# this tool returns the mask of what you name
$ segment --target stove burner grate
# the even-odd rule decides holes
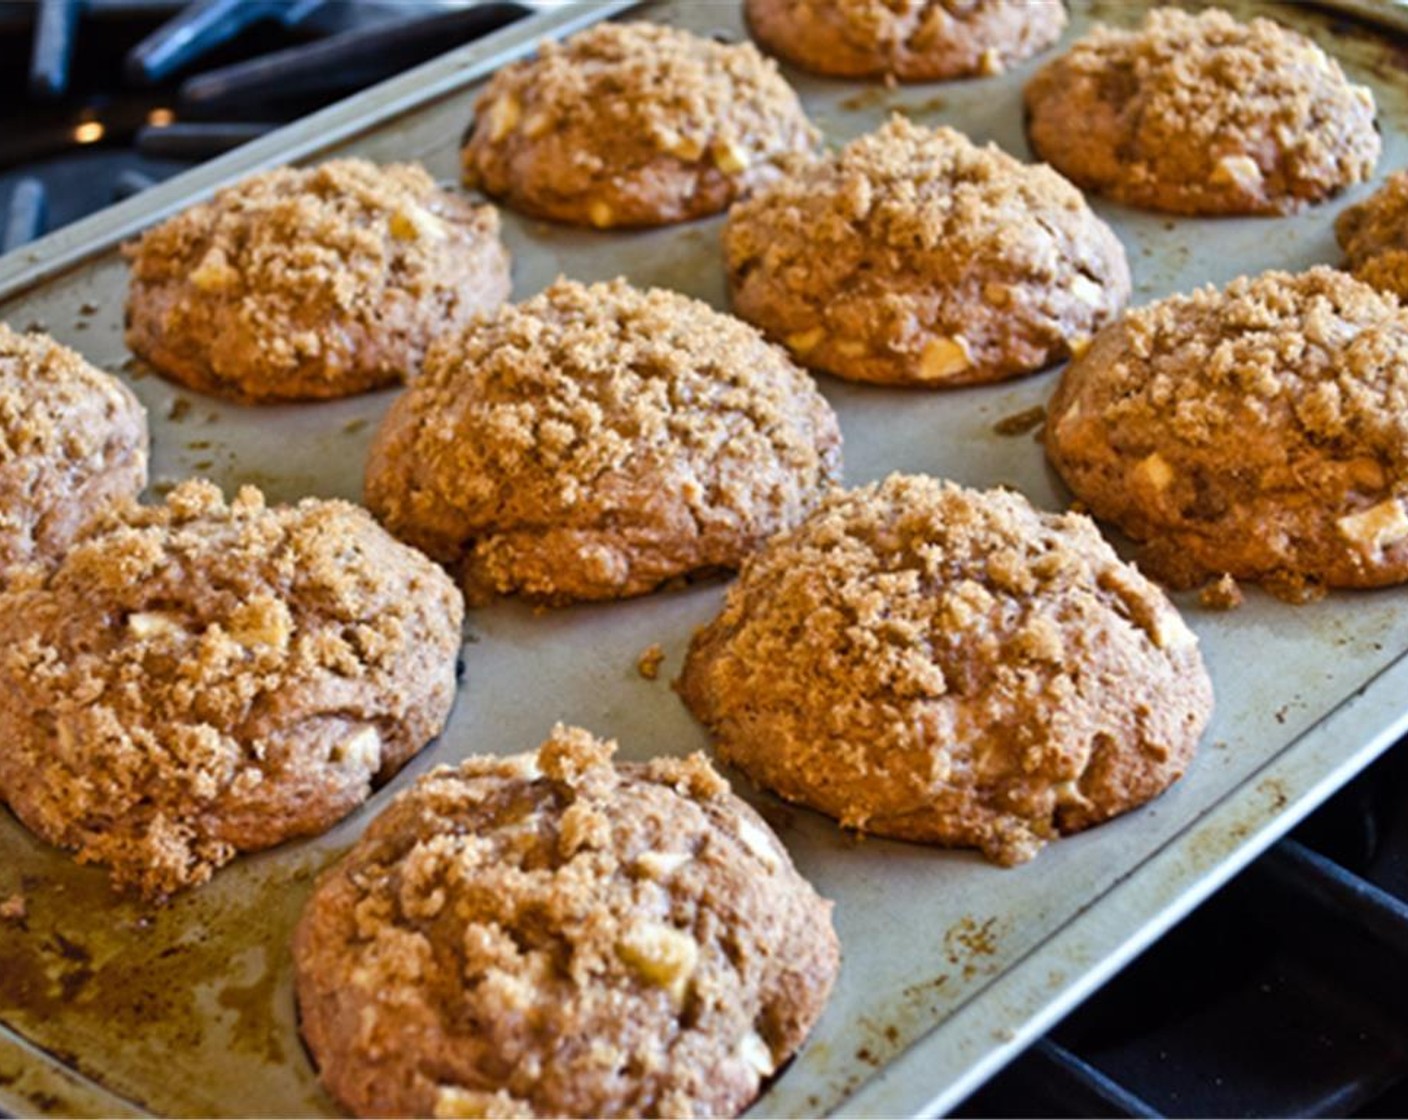
[[[1408,877],[1408,753],[1390,751],[1104,988],[961,1106],[957,1116],[1396,1116],[1408,1115]]]
[[[199,0],[185,5],[167,0],[48,0],[17,6],[0,0],[0,115],[0,243],[8,250],[74,219],[304,115],[344,95],[384,79],[519,19],[530,10],[520,3],[495,2],[464,5],[453,0]],[[8,75],[26,76],[11,98],[5,95]],[[198,64],[207,68],[182,81],[179,76]]]

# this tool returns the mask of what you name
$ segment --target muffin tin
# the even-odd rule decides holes
[[[1338,594],[1295,608],[1250,589],[1240,610],[1218,615],[1177,597],[1204,648],[1219,707],[1190,773],[1160,800],[1110,824],[1051,845],[1029,864],[1004,871],[969,853],[849,837],[819,815],[783,804],[742,784],[821,892],[834,900],[845,961],[836,993],[811,1039],[754,1106],[757,1115],[926,1113],[946,1110],[1408,729],[1408,588]],[[619,739],[625,759],[707,748],[707,738],[670,689],[692,630],[716,611],[725,585],[717,580],[629,602],[540,613],[512,601],[470,613],[458,705],[445,733],[363,809],[322,837],[238,860],[207,885],[154,910],[110,892],[102,870],[78,867],[0,813],[0,901],[23,893],[28,916],[0,922],[0,1108],[26,1114],[335,1115],[297,1038],[287,940],[315,873],[350,844],[389,797],[431,766],[478,751],[510,752],[536,745],[559,718]],[[116,250],[123,238],[258,167],[343,154],[424,162],[439,179],[457,179],[457,145],[483,77],[536,45],[630,6],[615,2],[558,7],[342,103],[0,260],[0,316],[19,327],[36,323],[131,383],[152,416],[154,489],[202,473],[227,488],[255,482],[277,501],[312,495],[358,498],[365,452],[391,392],[324,404],[243,408],[197,395],[142,372],[121,343],[126,271]],[[848,483],[868,482],[893,470],[927,471],[971,485],[1015,485],[1044,509],[1068,503],[1027,422],[1052,392],[1054,372],[1015,382],[944,392],[894,390],[817,379],[842,419]],[[1289,219],[1177,219],[1090,201],[1126,243],[1138,303],[1245,272],[1338,261],[1332,218],[1373,184]],[[586,281],[623,274],[638,284],[668,286],[725,306],[718,219],[655,231],[598,233],[551,226],[504,213],[506,238],[515,257],[515,298],[533,294],[560,272]],[[992,80],[890,88],[786,72],[833,145],[901,111],[924,123],[948,123],[1028,160],[1019,89],[1040,58]],[[1312,35],[1375,92],[1386,146],[1379,174],[1408,162],[1408,82],[1398,48],[1383,35],[1301,6],[1230,3],[1239,18],[1263,11]],[[734,39],[744,36],[738,4],[659,0],[631,13]],[[1132,25],[1142,12],[1107,0],[1075,0],[1066,44],[1096,18]],[[636,658],[657,642],[667,654],[659,680],[642,678]]]

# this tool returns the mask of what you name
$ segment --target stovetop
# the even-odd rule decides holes
[[[1408,841],[1408,749],[1400,743],[973,1097],[957,1113],[962,1116],[1408,1116]]]
[[[467,3],[462,0],[203,0],[195,5],[169,0],[0,0],[0,249],[13,248],[338,99],[507,24],[529,11],[524,3]]]

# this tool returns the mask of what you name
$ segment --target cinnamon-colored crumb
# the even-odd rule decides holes
[[[229,503],[210,482],[177,485],[161,506],[120,509],[71,550],[52,573],[0,597],[0,796],[30,829],[85,861],[110,865],[114,882],[155,898],[203,881],[236,854],[323,830],[366,798],[373,782],[387,779],[441,728],[453,701],[462,604],[456,589],[434,564],[390,538],[365,512],[344,502],[308,499],[292,507],[266,508],[260,491],[247,486]]]
[[[459,573],[472,600],[512,593],[556,603],[640,595],[691,571],[734,567],[768,535],[799,520],[840,473],[840,433],[834,414],[807,374],[750,327],[678,292],[633,289],[623,281],[592,285],[560,280],[535,297],[478,322],[434,348],[425,375],[393,404],[372,445],[364,488],[368,505],[390,530]]]
[[[1088,353],[1068,366],[1050,404],[1045,450],[1068,485],[1094,512],[1146,545],[1140,562],[1159,578],[1180,587],[1196,587],[1227,572],[1238,580],[1274,580],[1287,587],[1380,586],[1408,579],[1408,309],[1341,271],[1319,267],[1297,274],[1274,271],[1170,297],[1136,309],[1099,336]]]
[[[1098,25],[1063,55],[1043,66],[1025,87],[1030,139],[1037,154],[1079,185],[1133,205],[1180,213],[1288,213],[1371,176],[1381,148],[1372,93],[1365,87],[1349,83],[1339,65],[1308,38],[1262,17],[1243,24],[1215,7],[1194,15],[1175,8],[1156,8],[1134,32]]]
[[[501,303],[509,293],[508,254],[499,239],[498,213],[441,190],[422,167],[412,164],[377,165],[349,158],[310,168],[280,168],[252,176],[153,228],[124,250],[132,265],[127,337],[129,347],[167,376],[206,392],[252,401],[341,397],[418,375],[426,348],[436,336]]]
[[[601,22],[560,44],[546,43],[537,58],[500,69],[476,102],[474,127],[462,155],[465,181],[524,213],[599,228],[660,225],[699,217],[725,209],[731,202],[771,180],[814,147],[818,138],[791,87],[751,43],[727,44],[658,24]]]
[[[731,208],[723,237],[734,308],[811,367],[861,381],[936,386],[985,382],[1032,372],[1070,354],[1124,306],[1131,288],[1124,248],[1072,185],[1048,168],[1024,165],[991,145],[981,148],[950,128],[929,129],[895,115],[883,127]]]
[[[637,660],[637,669],[641,677],[652,681],[658,679],[660,668],[665,658],[665,652],[659,644],[652,644],[642,651]]]
[[[1184,772],[1210,713],[1213,693],[1194,638],[1161,590],[1116,556],[1084,516],[1040,514],[1018,493],[974,491],[921,476],[894,475],[880,483],[831,495],[797,530],[776,536],[745,566],[718,616],[695,634],[678,687],[687,705],[716,734],[718,755],[772,791],[837,817],[843,826],[878,835],[980,849],[995,862],[1010,864],[1031,858],[1046,840],[1099,823],[1154,797]]]
[[[560,725],[537,751],[506,757],[477,757],[433,771],[397,798],[318,885],[298,925],[293,948],[302,1031],[330,1092],[356,1116],[736,1116],[797,1048],[820,1012],[840,963],[829,907],[798,874],[776,836],[700,755],[616,764],[615,744]]]
[[[1244,597],[1239,585],[1231,575],[1225,573],[1217,579],[1205,585],[1199,592],[1199,601],[1202,606],[1210,610],[1227,611],[1239,608],[1244,603]]]
[[[847,77],[881,77],[886,87],[894,88],[898,81],[930,81],[994,75],[1056,43],[1068,21],[1062,0],[830,0],[821,4],[806,0],[746,0],[745,9],[750,30],[768,50],[817,73]]]

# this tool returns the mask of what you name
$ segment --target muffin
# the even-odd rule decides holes
[[[559,44],[545,43],[537,58],[498,70],[476,103],[474,124],[462,153],[464,181],[521,213],[572,224],[599,228],[659,226],[711,215],[781,174],[781,170],[814,149],[818,139],[791,88],[751,44],[722,44],[678,29],[647,23],[600,23]]]
[[[440,731],[453,701],[462,609],[460,594],[434,564],[389,537],[362,510],[343,502],[308,499],[292,507],[266,508],[259,491],[247,487],[228,505],[212,484],[194,480],[178,486],[160,507],[120,509],[74,547],[51,573],[35,573],[0,596],[0,797],[38,837],[74,852],[80,862],[107,864],[115,884],[154,899],[202,882],[236,855],[322,831],[356,807]]]
[[[700,757],[613,764],[614,746],[578,729],[558,727],[538,751],[506,758],[477,757],[434,771],[397,798],[314,890],[295,933],[294,956],[302,1031],[326,1086],[343,1107],[358,1116],[733,1116],[746,1107],[766,1079],[795,1052],[821,1012],[839,965],[829,905],[800,877],[772,831]]]
[[[897,115],[877,131],[733,208],[723,236],[733,308],[813,368],[858,381],[934,387],[996,381],[1037,371],[1067,356],[1121,309],[1130,293],[1130,274],[1121,243],[1070,184],[1047,168],[1025,166],[992,146],[978,148],[956,130],[922,128]]]
[[[1142,542],[1141,564],[1174,586],[1190,586],[1224,574],[1295,591],[1308,586],[1371,587],[1403,582],[1408,569],[1408,309],[1346,274],[1321,266],[1299,275],[1276,271],[1165,299],[1131,312],[1100,334],[1086,354],[1066,368],[1049,407],[1045,443],[1050,461],[1089,511]]]
[[[843,826],[869,834],[981,851],[1000,865],[1029,860],[1047,840],[1104,822],[1159,795],[1187,769],[1211,712],[1213,692],[1194,637],[1160,590],[1114,554],[1085,516],[1041,514],[1015,492],[970,490],[922,476],[894,475],[879,483],[833,494],[798,529],[776,536],[745,565],[720,614],[695,634],[678,687],[689,709],[715,734],[719,756],[771,791],[837,818]]]
[[[902,81],[931,81],[993,75],[1050,47],[1059,39],[1068,19],[1061,0],[942,0],[938,3],[910,0],[745,0],[745,13],[753,34],[769,51],[804,68],[827,76],[852,77],[892,76]]]
[[[127,308],[127,345],[164,376],[197,390],[249,403],[343,397],[416,377],[432,339],[499,305],[510,292],[509,255],[500,241],[497,212],[442,190],[419,165],[377,166],[362,160],[335,160],[313,168],[281,168],[252,176],[146,232],[124,250],[133,268]]]
[[[767,536],[798,521],[840,473],[840,435],[835,416],[804,371],[747,325],[672,291],[634,289],[621,280],[588,286],[561,279],[539,295],[470,326],[431,351],[425,375],[392,405],[372,445],[365,480],[366,503],[388,528],[456,573],[473,603],[511,593],[550,604],[641,595],[677,577],[734,567]]]
[[[4,590],[10,571],[23,564],[54,564],[80,535],[112,504],[135,497],[146,486],[148,455],[146,412],[123,383],[91,366],[77,353],[41,333],[20,334],[0,322],[0,590]]]
[[[1369,198],[1342,211],[1335,222],[1336,236],[1354,275],[1379,290],[1393,293],[1401,299],[1408,298],[1408,171],[1401,170],[1389,176]]]
[[[1371,91],[1349,82],[1338,64],[1304,36],[1261,17],[1243,25],[1218,8],[1192,15],[1171,7],[1149,11],[1138,31],[1122,31],[1099,25],[1061,56],[1044,65],[1025,87],[1029,139],[1036,153],[1079,186],[1136,207],[1183,214],[1289,214],[1371,176],[1381,148]]]

